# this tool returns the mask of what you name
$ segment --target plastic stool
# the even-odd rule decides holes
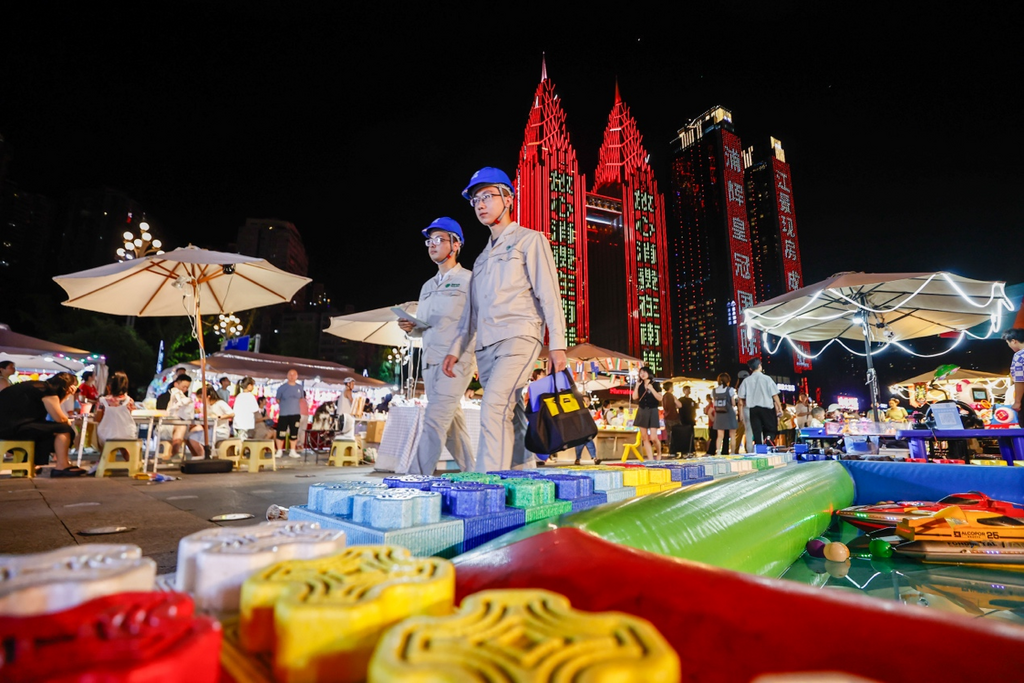
[[[110,439],[105,442],[98,464],[98,468],[96,474],[97,478],[104,476],[115,470],[127,470],[130,477],[142,471],[142,441],[137,439],[129,440]],[[119,450],[125,451],[128,457],[126,462],[118,461],[116,455]]]
[[[634,453],[639,461],[643,462],[644,460],[639,449],[641,442],[641,434],[639,429],[637,429],[635,442],[631,444],[625,444],[621,460],[623,462],[627,461],[630,452]]]
[[[239,467],[241,467],[243,461],[248,461],[248,472],[259,472],[261,468],[269,464],[273,471],[277,471],[275,455],[276,447],[274,440],[246,440],[241,442],[241,457],[239,461]]]
[[[25,472],[27,477],[31,478],[35,477],[34,448],[34,441],[0,440],[0,470],[10,470],[13,478],[15,473],[21,471]],[[13,460],[7,463],[4,458],[9,452]]]
[[[156,458],[158,462],[169,462],[173,455],[173,445],[171,441],[164,440],[160,440],[157,447]]]
[[[332,442],[330,454],[327,466],[343,466],[347,465],[358,466],[361,460],[360,449],[357,443],[354,439],[339,439]]]
[[[220,459],[228,459],[234,462],[234,469],[240,469],[242,456],[243,444],[243,440],[235,438],[236,439],[224,439],[216,443],[216,457]]]

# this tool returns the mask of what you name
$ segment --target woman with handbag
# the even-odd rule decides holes
[[[649,459],[660,460],[660,442],[657,437],[660,426],[659,409],[663,396],[660,385],[654,380],[650,370],[647,366],[642,366],[638,373],[639,380],[633,391],[633,400],[637,402],[638,408],[634,421],[634,427],[639,429],[645,455]]]
[[[712,392],[715,409],[714,428],[721,446],[721,455],[728,455],[730,450],[730,432],[737,429],[738,423],[735,407],[736,399],[736,392],[731,386],[731,376],[727,373],[720,373],[717,379],[718,384]]]

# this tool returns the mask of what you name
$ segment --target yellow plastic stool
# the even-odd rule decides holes
[[[16,472],[23,471],[27,477],[31,478],[35,477],[34,450],[34,441],[0,440],[0,470],[10,470],[13,478]],[[11,456],[11,463],[4,460],[9,452]]]
[[[275,454],[276,446],[274,440],[244,440],[241,445],[241,457],[239,463],[240,468],[243,461],[248,461],[248,472],[259,472],[261,468],[269,464],[272,470],[276,471],[276,463]]]
[[[142,472],[142,441],[137,439],[133,440],[126,440],[112,439],[105,442],[98,464],[98,468],[96,474],[97,478],[102,477],[116,470],[128,470],[129,477]],[[128,455],[127,461],[117,461],[116,456],[121,449]]]
[[[156,456],[158,462],[169,462],[173,455],[173,445],[171,441],[164,440],[160,440],[158,444]]]
[[[641,434],[639,429],[637,429],[635,442],[631,444],[625,444],[621,461],[624,462],[628,459],[630,452],[634,453],[639,461],[645,461],[639,449],[641,442]]]
[[[228,459],[234,462],[234,469],[240,469],[241,465],[240,462],[242,458],[243,442],[241,439],[223,439],[216,444],[216,457],[220,459]]]
[[[330,454],[327,466],[343,466],[347,465],[358,466],[361,460],[361,453],[358,443],[353,439],[339,439],[332,442]]]

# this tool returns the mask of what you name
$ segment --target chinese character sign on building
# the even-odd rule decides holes
[[[550,172],[549,181],[549,237],[558,275],[560,289],[566,320],[566,340],[569,345],[579,344],[577,312],[584,302],[580,301],[580,289],[578,279],[578,253],[581,247],[577,241],[577,234],[574,196],[575,190],[573,176],[555,170]]]
[[[640,180],[626,199],[627,208],[624,212],[628,217],[635,258],[635,278],[637,303],[635,327],[639,333],[639,352],[644,362],[657,372],[665,367],[662,329],[664,316],[667,312],[662,292],[664,286],[662,260],[664,254],[659,254],[656,213],[659,209],[658,202],[661,198],[648,190],[647,185]]]
[[[779,224],[782,268],[786,291],[790,292],[803,287],[802,267],[796,227],[796,221],[790,170],[789,165],[774,156],[771,160]],[[794,369],[797,373],[812,369],[811,359],[802,354],[809,354],[809,345],[803,342],[797,342],[794,354]]]
[[[722,130],[722,173],[725,195],[726,230],[728,230],[731,274],[738,321],[743,321],[743,311],[755,303],[755,286],[745,200],[744,180],[740,139],[731,132]],[[740,363],[760,355],[760,345],[756,334],[748,337],[745,325],[738,324],[736,329]]]

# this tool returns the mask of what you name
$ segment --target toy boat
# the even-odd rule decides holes
[[[954,505],[925,516],[905,517],[896,527],[896,535],[910,542],[895,546],[895,550],[902,555],[931,562],[994,565],[1018,564],[1024,566],[1024,519],[1003,515],[997,512],[978,510],[966,510]]]
[[[926,517],[951,506],[957,506],[964,511],[985,511],[1008,517],[1024,519],[1024,508],[1009,502],[995,500],[980,492],[950,494],[938,501],[886,501],[872,505],[848,507],[836,513],[841,519],[865,531],[872,531],[895,526],[905,518]]]

